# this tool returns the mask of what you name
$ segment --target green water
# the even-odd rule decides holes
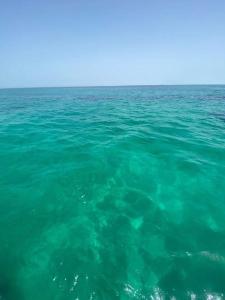
[[[0,90],[0,300],[57,300],[166,299],[224,299],[225,289],[225,86],[173,86],[167,87],[63,88]]]

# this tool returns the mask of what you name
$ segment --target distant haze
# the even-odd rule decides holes
[[[210,84],[225,83],[225,0],[183,0],[159,1],[135,0],[41,0],[37,1],[19,0],[0,1],[0,87],[65,86],[105,85],[156,84]]]

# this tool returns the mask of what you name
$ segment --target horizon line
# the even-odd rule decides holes
[[[171,86],[221,86],[225,85],[225,83],[190,83],[186,84],[184,83],[182,84],[124,84],[118,85],[120,84],[112,85],[76,85],[56,86],[34,86],[14,87],[0,87],[0,90],[17,89],[31,89],[58,88],[95,88],[114,87],[144,87]]]

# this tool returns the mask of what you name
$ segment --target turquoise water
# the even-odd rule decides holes
[[[0,300],[7,300],[53,300],[170,299],[224,299],[225,289],[225,86],[181,86],[157,87],[54,88],[0,90]]]

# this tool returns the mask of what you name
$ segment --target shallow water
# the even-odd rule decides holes
[[[0,90],[0,299],[4,300],[77,299],[81,300],[142,299],[224,299],[225,289],[225,86],[205,86],[76,88],[52,88]]]

